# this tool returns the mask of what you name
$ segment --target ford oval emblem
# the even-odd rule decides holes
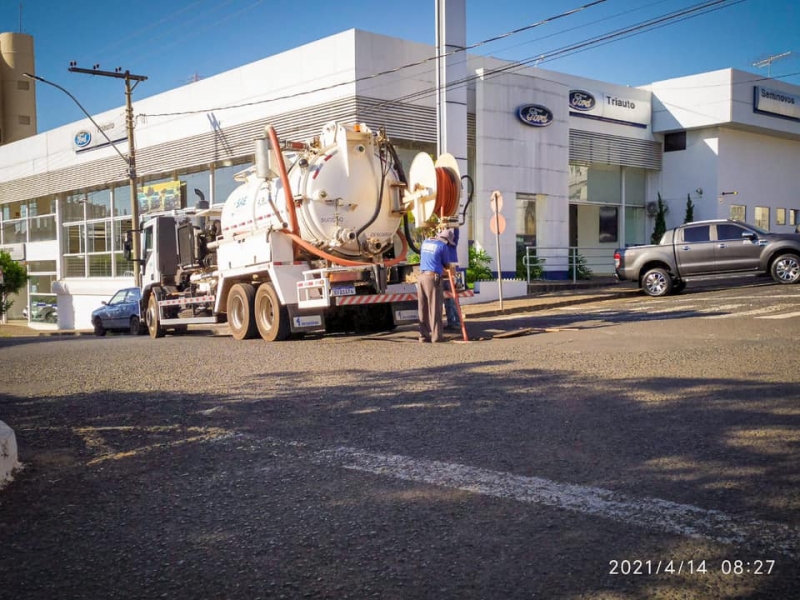
[[[554,118],[551,110],[541,105],[530,104],[520,106],[517,110],[517,116],[525,124],[536,127],[545,127],[552,123]]]
[[[80,148],[83,148],[89,145],[92,139],[91,133],[87,131],[81,131],[75,135],[74,140],[75,145]]]
[[[569,105],[571,109],[582,111],[589,111],[595,108],[596,104],[596,98],[591,94],[582,90],[571,90],[569,93]]]

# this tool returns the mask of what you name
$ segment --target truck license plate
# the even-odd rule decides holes
[[[332,286],[330,295],[334,297],[343,296],[355,295],[356,293],[355,286],[351,285],[347,286]]]

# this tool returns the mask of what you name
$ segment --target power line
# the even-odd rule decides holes
[[[425,59],[354,79],[293,94],[267,99],[223,107],[166,113],[162,113],[143,115],[149,117],[176,116],[217,111],[245,107],[307,95],[373,79],[425,64],[433,61],[470,50],[495,40],[502,39],[516,32],[526,31],[549,23],[559,19],[576,13],[605,2],[607,0],[596,0],[585,5],[539,21],[505,34],[479,42],[467,47],[458,49],[439,55],[432,56]]]
[[[519,61],[509,63],[500,67],[488,70],[481,75],[472,75],[447,84],[447,89],[463,86],[482,77],[485,79],[520,70],[535,62],[544,62],[553,60],[636,35],[742,3],[747,0],[708,0],[694,5],[642,21],[638,23],[606,33]],[[434,56],[426,59],[355,79],[296,93],[227,106],[166,113],[143,114],[147,117],[179,116],[241,108],[294,98],[376,78],[428,63],[438,58]],[[433,87],[380,103],[365,110],[366,115],[398,103],[422,99],[437,93],[437,88]],[[596,5],[601,2],[593,2],[532,24],[514,31],[526,31]],[[511,32],[472,45],[465,48],[452,51],[441,56],[447,56],[484,45],[490,40],[505,39]]]

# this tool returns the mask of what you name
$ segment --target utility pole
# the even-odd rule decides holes
[[[139,229],[139,211],[137,187],[134,134],[134,121],[132,103],[132,92],[139,83],[146,80],[146,76],[131,74],[129,70],[124,71],[119,67],[113,71],[104,71],[99,69],[99,64],[95,64],[92,69],[85,69],[77,67],[77,63],[73,61],[68,69],[69,71],[93,75],[97,75],[125,80],[126,108],[126,121],[128,148],[128,169],[131,207],[132,235],[133,270],[136,287],[141,287],[141,255]]]

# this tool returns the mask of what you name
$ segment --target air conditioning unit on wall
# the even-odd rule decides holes
[[[655,216],[658,212],[658,203],[654,201],[652,201],[647,203],[646,208],[647,215],[651,217]]]

